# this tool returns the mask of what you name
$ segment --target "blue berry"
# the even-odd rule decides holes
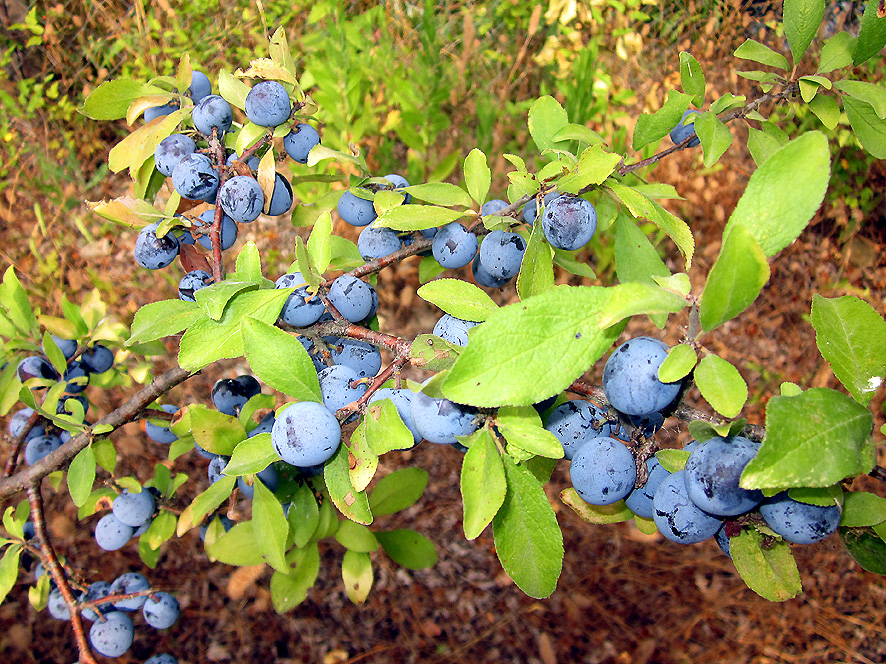
[[[680,544],[695,544],[713,536],[722,525],[722,520],[701,510],[688,496],[683,471],[678,471],[665,478],[659,486],[653,497],[654,520],[658,529],[665,538]]]
[[[414,444],[418,444],[422,440],[422,436],[416,427],[412,415],[412,400],[415,393],[410,390],[403,388],[399,389],[387,388],[380,388],[368,400],[369,404],[384,399],[391,399],[397,409],[398,413],[406,426],[412,434],[414,440]]]
[[[392,229],[383,227],[377,229],[373,224],[369,224],[359,233],[357,246],[362,258],[367,261],[387,256],[401,248],[401,241],[398,235]]]
[[[468,331],[481,323],[463,320],[445,313],[437,322],[434,327],[432,333],[455,345],[462,346],[466,346],[469,340]]]
[[[152,223],[142,229],[137,237],[134,250],[134,258],[139,265],[148,269],[161,269],[172,263],[179,253],[179,243],[176,237],[170,232],[161,238],[157,237],[155,232],[160,224]]]
[[[310,467],[324,463],[336,453],[341,441],[341,427],[334,414],[320,403],[305,401],[293,403],[279,412],[271,432],[273,447],[282,460],[291,465],[301,467]]]
[[[26,407],[18,411],[13,415],[8,424],[9,433],[14,439],[21,434],[34,411],[30,408]],[[26,441],[42,436],[46,435],[45,424],[39,420],[31,429],[25,438]]]
[[[334,413],[346,405],[359,399],[367,390],[367,385],[364,381],[352,386],[353,382],[360,380],[360,376],[352,369],[345,365],[332,365],[319,372],[318,377],[324,406]]]
[[[191,76],[191,83],[187,91],[187,93],[195,104],[211,94],[212,89],[210,80],[204,73],[194,70]]]
[[[107,657],[118,657],[124,654],[133,643],[134,633],[133,623],[127,614],[115,611],[107,614],[104,621],[98,621],[93,624],[89,633],[89,640],[92,647],[101,654]]]
[[[196,143],[188,136],[181,134],[172,134],[160,142],[154,152],[156,169],[165,176],[171,176],[174,166],[184,157],[196,151]]]
[[[333,343],[329,344],[329,348],[334,364],[346,366],[353,370],[359,378],[373,377],[377,375],[382,366],[382,358],[379,349],[374,345],[358,340],[347,338],[335,339]]]
[[[731,558],[731,554],[730,537],[725,533],[726,528],[725,524],[715,533],[714,538],[718,546],[724,554]]]
[[[328,297],[333,306],[346,319],[351,322],[358,322],[368,317],[372,307],[372,286],[351,275],[342,275],[334,280],[329,290]]]
[[[270,466],[255,474],[255,479],[259,480],[272,492],[278,488],[279,484],[279,476],[275,466]],[[254,484],[248,484],[241,475],[237,481],[237,485],[244,496],[250,499],[254,498]]]
[[[180,607],[176,598],[172,595],[166,592],[161,591],[149,596],[142,608],[143,615],[147,623],[156,629],[165,629],[172,626],[178,620],[180,613]]]
[[[70,360],[76,352],[78,347],[78,344],[76,340],[63,339],[55,335],[51,335],[52,339],[61,351],[66,360]],[[43,349],[45,354],[45,346],[44,344]]]
[[[207,475],[210,483],[213,484],[223,479],[225,476],[223,471],[230,459],[228,456],[219,455],[211,459],[207,469]]]
[[[537,203],[536,198],[531,198],[526,204],[523,209],[522,214],[524,221],[530,225],[533,225],[537,217]],[[544,204],[546,208],[554,199],[560,196],[560,192],[548,192],[544,197]]]
[[[577,196],[565,194],[554,199],[546,206],[542,221],[542,226],[545,236],[551,245],[557,248],[569,251],[578,250],[590,241],[596,231],[597,223],[597,217],[595,208],[589,201]]]
[[[341,218],[347,223],[353,226],[361,227],[366,226],[372,222],[377,216],[374,208],[373,201],[361,198],[349,191],[345,191],[337,203],[337,210]]]
[[[112,368],[114,361],[114,353],[102,344],[95,344],[81,354],[80,361],[91,373],[98,374],[104,373]]]
[[[49,361],[42,357],[36,356],[28,356],[21,360],[17,366],[16,373],[21,383],[33,378],[55,381],[59,379],[58,373]]]
[[[229,103],[220,96],[211,94],[201,99],[192,110],[192,120],[197,130],[208,136],[212,134],[213,128],[217,129],[220,136],[231,128],[233,121],[233,110]]]
[[[242,223],[250,223],[259,217],[264,205],[264,194],[257,180],[251,177],[238,175],[229,179],[222,184],[219,190],[218,201],[224,212],[237,222]]]
[[[120,549],[132,538],[134,530],[131,526],[122,523],[112,514],[106,514],[97,522],[95,530],[95,539],[97,544],[103,549],[107,551],[112,551]]]
[[[610,505],[624,498],[633,490],[637,475],[635,461],[629,449],[618,440],[606,436],[591,438],[582,444],[573,457],[570,469],[570,477],[574,487],[583,500],[594,505]]]
[[[586,400],[578,399],[564,402],[551,412],[545,425],[545,429],[554,434],[560,442],[564,450],[564,458],[571,460],[583,443],[595,437],[607,437],[612,435],[612,427],[605,412],[594,404]]]
[[[216,382],[212,389],[211,398],[216,408],[221,412],[228,415],[236,416],[249,399],[261,392],[261,385],[252,375],[241,375],[235,378],[222,379]]]
[[[499,199],[493,199],[486,202],[481,206],[480,213],[483,216],[491,215],[509,206],[509,202]]]
[[[99,581],[93,583],[88,586],[86,591],[80,595],[79,601],[84,602],[88,602],[106,597],[112,593],[111,585],[103,581]],[[86,619],[92,621],[98,620],[100,614],[107,614],[113,610],[111,603],[98,605],[98,612],[93,609],[86,609],[80,613]]]
[[[149,589],[150,585],[146,577],[139,573],[132,572],[125,573],[115,579],[111,585],[111,594],[115,595],[120,594],[129,594],[144,591]],[[121,611],[135,611],[141,609],[147,599],[147,595],[138,597],[119,600],[113,603],[114,608]]]
[[[245,100],[245,113],[250,121],[260,126],[267,127],[276,127],[289,119],[292,108],[288,92],[282,84],[276,81],[261,81],[252,87]]]
[[[436,399],[419,392],[413,395],[411,409],[412,418],[415,428],[422,437],[430,442],[438,444],[451,444],[457,442],[456,436],[472,434],[480,425],[475,421],[476,411],[468,406],[461,405],[444,398]]]
[[[221,249],[226,250],[235,244],[238,237],[238,227],[236,222],[229,216],[223,213],[222,223],[220,236],[221,242]],[[213,224],[215,215],[215,210],[207,210],[199,215],[199,219],[204,223],[204,233],[198,240],[199,244],[205,248],[211,251],[211,237],[209,233],[209,227]]]
[[[200,269],[186,273],[179,282],[178,291],[179,298],[184,301],[196,302],[195,292],[208,286],[213,283],[212,275],[205,271]]]
[[[52,452],[59,448],[63,444],[60,438],[54,435],[41,435],[28,439],[24,451],[25,461],[27,465],[32,465],[47,456]]]
[[[270,216],[278,216],[286,213],[292,208],[294,200],[292,188],[288,180],[280,174],[278,172],[275,176],[275,182],[267,214]]]
[[[145,664],[178,664],[178,660],[171,655],[167,654],[158,654],[152,656],[145,661]]]
[[[78,394],[84,391],[88,385],[90,372],[81,361],[77,360],[69,362],[69,363],[62,379],[67,383],[65,391],[70,394]]]
[[[480,264],[489,275],[497,279],[509,279],[518,273],[526,248],[526,241],[516,233],[500,231],[492,231],[484,239],[479,250]]]
[[[62,594],[58,588],[55,588],[50,591],[47,604],[47,608],[52,616],[54,618],[58,620],[70,620],[71,618],[70,612]]]
[[[691,115],[699,113],[699,111],[694,109],[688,109],[683,115],[680,122],[672,129],[669,135],[674,144],[678,144],[690,136],[695,135],[694,121],[688,124],[684,125],[684,121]],[[700,144],[700,140],[696,137],[688,143],[688,147],[695,147]]]
[[[625,499],[626,506],[635,514],[641,517],[649,519],[653,518],[654,514],[653,500],[655,493],[660,485],[670,474],[660,463],[656,457],[652,455],[645,463],[647,471],[647,480],[642,486],[634,488]]]
[[[626,342],[617,348],[609,358],[604,368],[602,386],[607,398],[615,409],[628,415],[640,416],[647,415],[665,408],[676,398],[680,390],[680,381],[669,383],[662,383],[658,378],[658,371],[668,352],[668,346],[661,341],[647,337],[637,337]]]
[[[247,438],[249,438],[264,433],[270,433],[273,427],[275,420],[275,414],[272,412],[264,416],[257,426],[247,433]]]
[[[259,157],[254,154],[246,160],[246,165],[253,171],[257,171],[260,165],[260,161]],[[232,152],[226,159],[226,165],[230,166],[235,161],[239,159],[238,153]]]
[[[410,183],[402,176],[398,174],[388,174],[383,177],[389,181],[393,186],[396,191],[410,186]],[[412,200],[411,194],[405,192],[401,192],[404,196],[404,204],[409,204]]]
[[[480,285],[489,288],[501,288],[510,282],[512,278],[497,278],[492,276],[485,270],[480,262],[480,257],[478,253],[472,262],[472,273],[476,282]]]
[[[478,243],[477,237],[458,222],[452,222],[442,227],[433,237],[432,250],[432,255],[442,267],[449,269],[455,269],[465,266],[477,255]]]
[[[810,544],[820,541],[836,530],[841,518],[840,510],[836,505],[822,506],[801,503],[790,498],[787,492],[782,492],[763,502],[760,506],[759,511],[769,527],[787,541],[798,544]]]
[[[181,158],[173,168],[171,175],[174,188],[182,197],[192,200],[199,200],[207,198],[217,192],[219,183],[219,175],[209,158],[203,154],[193,153]]]
[[[169,115],[175,111],[180,107],[172,101],[164,105],[147,108],[144,112],[144,119],[146,123],[150,122],[158,117]]]
[[[112,505],[112,511],[117,520],[126,525],[137,528],[150,519],[156,508],[156,503],[152,494],[145,490],[138,493],[130,493],[128,489],[115,498]]]
[[[319,134],[311,125],[300,123],[294,126],[290,132],[284,138],[283,143],[286,153],[295,161],[303,164],[307,163],[309,151],[321,142]]]
[[[289,296],[281,311],[279,318],[289,325],[297,327],[306,327],[316,322],[324,312],[324,305],[317,295],[311,296],[308,290],[306,282],[299,271],[281,276],[275,283],[275,288],[293,288],[297,289]]]
[[[716,437],[706,441],[691,453],[684,470],[687,490],[690,499],[699,507],[705,511],[718,516],[736,516],[750,511],[763,500],[762,491],[739,488],[740,476],[746,465],[756,454],[761,444],[740,436],[724,438]]]

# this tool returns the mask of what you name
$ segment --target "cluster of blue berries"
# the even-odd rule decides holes
[[[806,544],[816,542],[836,530],[840,520],[840,510],[836,505],[823,507],[794,501],[785,491],[765,500],[761,491],[744,489],[739,486],[740,474],[758,451],[760,443],[738,436],[712,438],[701,443],[693,441],[684,448],[690,453],[684,469],[671,473],[653,455],[645,460],[645,480],[639,487],[636,461],[628,446],[614,437],[619,429],[618,420],[609,418],[603,410],[584,399],[562,403],[549,414],[546,426],[562,443],[565,458],[571,460],[570,477],[576,491],[583,500],[594,505],[609,505],[623,499],[633,514],[653,520],[662,536],[677,543],[692,544],[714,537],[724,552],[729,553],[729,538],[741,530],[734,520],[756,510],[772,531],[791,543]],[[619,346],[608,359],[603,373],[603,389],[611,405],[630,420],[648,437],[664,423],[664,412],[680,393],[680,382],[662,383],[658,378],[658,371],[668,352],[668,347],[660,341],[641,336]]]
[[[113,658],[120,657],[128,651],[134,640],[134,625],[130,614],[141,611],[146,624],[156,629],[166,629],[174,625],[180,615],[180,605],[172,594],[162,591],[150,592],[150,583],[144,575],[136,572],[127,572],[118,577],[111,583],[101,581],[90,584],[77,598],[79,602],[84,603],[110,598],[108,602],[97,604],[95,609],[89,608],[80,612],[83,618],[93,623],[89,631],[89,642],[96,651],[107,657]],[[70,612],[58,587],[53,587],[48,595],[47,610],[57,620],[71,620]],[[170,655],[160,654],[147,659],[146,664],[177,664],[177,660]],[[110,601],[111,596],[130,595],[144,592],[135,596]]]
[[[96,525],[95,532],[96,543],[103,549],[107,551],[112,551],[120,549],[130,541],[147,531],[157,510],[158,491],[152,487],[148,487],[137,493],[125,490],[113,500],[111,512],[100,518]]]
[[[23,383],[37,378],[41,383],[37,385],[38,389],[46,386],[47,382],[63,382],[65,386],[56,406],[56,414],[81,417],[79,423],[83,424],[90,403],[82,394],[89,383],[91,375],[104,373],[112,368],[114,361],[114,353],[104,345],[95,344],[78,355],[78,342],[52,335],[52,341],[62,353],[66,361],[66,368],[61,375],[45,356],[33,355],[22,358],[17,367],[17,376]],[[25,436],[24,458],[27,464],[32,465],[59,447],[72,437],[69,432],[54,426],[47,420],[40,418]],[[30,408],[23,408],[15,413],[8,423],[9,433],[15,438],[23,432],[34,411]],[[80,406],[73,406],[75,400]]]

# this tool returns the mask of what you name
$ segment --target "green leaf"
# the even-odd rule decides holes
[[[419,500],[429,482],[429,475],[424,469],[412,467],[400,469],[392,472],[379,480],[369,497],[369,505],[374,516],[382,516],[395,513],[409,507]]]
[[[716,117],[712,111],[697,114],[694,122],[697,135],[702,145],[704,156],[704,166],[709,167],[716,163],[730,146],[733,140],[732,134],[723,122]]]
[[[542,425],[541,419],[534,407],[530,406],[515,407],[510,405],[500,408],[496,416],[496,425],[508,443],[536,455],[552,458],[562,458],[564,453],[562,445],[554,434],[546,430]]]
[[[549,149],[553,150],[568,149],[568,141],[555,141],[553,137],[562,129],[568,125],[568,117],[566,112],[560,104],[551,96],[545,95],[538,98],[531,106],[528,116],[528,128],[540,154]]]
[[[824,43],[821,52],[821,56],[817,71],[819,74],[828,73],[834,70],[852,65],[853,61],[853,55],[856,49],[857,39],[846,32],[839,32]]]
[[[172,94],[162,88],[126,78],[120,78],[103,83],[93,90],[85,100],[83,106],[78,109],[80,113],[94,120],[115,120],[125,118],[130,104],[140,97],[151,95],[162,95],[167,94],[172,98]]]
[[[532,229],[527,247],[517,279],[517,290],[521,300],[546,292],[555,285],[553,266],[553,252],[544,234],[542,224],[535,224]]]
[[[736,206],[724,230],[724,241],[736,226],[745,226],[756,239],[766,256],[773,256],[793,242],[806,227],[823,201],[830,177],[830,153],[826,136],[816,131],[809,131],[783,147],[752,174],[745,191]]]
[[[429,371],[437,372],[451,368],[461,352],[461,347],[434,335],[424,334],[415,338],[410,351],[411,363],[414,367]]]
[[[254,242],[248,241],[240,251],[236,259],[235,270],[236,279],[249,282],[261,282],[262,278],[261,259],[258,248]]]
[[[245,429],[237,418],[206,407],[198,404],[189,406],[191,432],[198,444],[204,449],[215,454],[229,456],[237,445],[246,438]]]
[[[178,300],[164,300],[153,302],[143,306],[136,312],[130,331],[130,337],[126,342],[127,346],[137,343],[145,343],[176,334],[189,327],[198,320],[206,317],[195,302],[191,302]]]
[[[244,352],[242,337],[240,331],[241,323],[249,317],[268,324],[275,323],[289,294],[289,289],[268,289],[243,293],[234,298],[227,306],[220,320],[202,319],[191,325],[181,340],[179,354],[179,365],[186,370],[198,370],[221,358],[234,358],[242,356]]]
[[[730,537],[730,553],[736,569],[749,588],[767,600],[782,602],[797,596],[802,592],[802,583],[789,545],[785,541],[777,542],[765,549],[761,547],[762,535],[753,529],[743,528],[737,537]]]
[[[495,516],[504,502],[507,486],[504,468],[501,457],[490,432],[486,427],[474,433],[471,437],[471,443],[463,459],[460,482],[460,487],[463,503],[465,539],[472,540],[478,537]]]
[[[646,283],[634,282],[614,286],[609,288],[610,298],[605,310],[601,315],[599,324],[601,328],[607,328],[633,315],[644,314],[675,313],[683,309],[687,304],[686,297],[669,289]]]
[[[235,77],[229,72],[225,70],[220,70],[218,76],[217,84],[219,90],[218,94],[235,107],[245,109],[245,100],[251,88],[240,79]]]
[[[487,159],[485,154],[477,148],[473,148],[465,160],[464,170],[466,185],[472,199],[479,204],[483,204],[486,200],[491,184],[491,172],[487,164]]]
[[[765,255],[750,229],[738,224],[731,232],[725,235],[720,254],[709,274],[699,306],[700,323],[705,331],[710,331],[741,313],[754,302],[769,278],[770,268]]]
[[[308,484],[299,484],[291,497],[291,506],[287,517],[294,544],[297,548],[303,548],[311,539],[317,530],[320,520],[320,513],[316,497]]]
[[[886,498],[867,492],[860,491],[858,492],[845,492],[844,497],[843,510],[840,525],[844,527],[860,527],[877,525],[886,521]]]
[[[587,263],[577,260],[575,252],[566,251],[561,249],[554,248],[554,256],[553,260],[555,264],[573,274],[591,279],[597,279],[593,270]]]
[[[348,598],[355,604],[362,604],[368,596],[374,579],[371,560],[368,553],[362,553],[348,549],[343,556],[342,565],[342,578]]]
[[[556,142],[570,140],[574,140],[582,142],[588,145],[592,145],[605,142],[603,137],[598,133],[583,125],[572,123],[568,123],[552,135],[552,140]],[[525,164],[520,161],[515,161],[520,158],[513,155],[502,155],[512,163],[519,168],[518,164],[522,164],[522,170],[525,170]]]
[[[734,95],[730,93],[725,93],[712,103],[709,110],[718,115],[722,112],[743,106],[746,101],[746,97],[743,95]]]
[[[561,571],[564,552],[562,535],[553,510],[542,487],[528,470],[515,464],[506,456],[504,462],[508,486],[504,503],[493,520],[494,541],[498,557],[505,571],[524,593],[537,599],[546,598],[554,592]]]
[[[442,267],[433,257],[432,255],[421,257],[418,270],[420,283],[425,283],[446,271],[446,268]]]
[[[409,230],[414,231],[442,225],[456,220],[464,216],[463,212],[435,206],[411,204],[392,209],[377,217],[374,223],[375,227],[388,227],[398,230]]]
[[[622,159],[621,155],[604,151],[602,145],[593,145],[583,151],[577,164],[565,175],[557,181],[557,190],[563,193],[577,194],[588,186],[600,184],[610,176]]]
[[[112,442],[106,438],[94,440],[91,445],[95,457],[96,463],[110,474],[113,474],[116,466],[117,457],[116,450]]]
[[[179,110],[140,127],[128,135],[109,150],[108,163],[111,172],[118,173],[126,169],[130,169],[131,173],[138,170],[153,154],[158,144],[177,129],[185,116],[185,111]]]
[[[348,550],[363,553],[370,553],[374,551],[378,548],[378,541],[374,533],[367,526],[347,520],[343,520],[340,524],[334,536],[337,541]]]
[[[601,506],[589,504],[582,499],[573,487],[560,492],[560,500],[569,507],[581,518],[588,523],[601,524],[617,523],[632,520],[635,516],[622,500],[610,505]]]
[[[229,497],[236,482],[236,477],[231,476],[223,478],[195,497],[191,503],[182,513],[179,518],[176,533],[180,537],[189,530],[200,523],[205,516],[216,509],[221,503]]]
[[[419,288],[417,294],[423,299],[435,305],[450,315],[463,320],[479,322],[485,321],[489,315],[497,311],[498,307],[489,295],[479,287],[459,279],[453,279],[443,278],[429,282]]]
[[[654,277],[665,277],[670,276],[670,272],[662,260],[659,254],[646,235],[627,214],[620,214],[616,226],[615,251],[615,264],[617,277],[621,283],[637,282],[641,283],[654,284]]]
[[[364,434],[369,448],[377,456],[395,450],[402,450],[411,449],[415,444],[414,437],[403,421],[392,399],[384,399],[372,403],[367,410],[364,419]]]
[[[886,159],[886,121],[879,118],[871,105],[851,97],[843,97],[843,105],[852,128],[859,142],[866,151],[878,159]]]
[[[257,288],[257,283],[249,281],[236,281],[226,280],[221,283],[210,285],[195,292],[196,303],[205,314],[214,321],[220,320],[227,305],[238,293]]]
[[[853,80],[841,80],[835,82],[834,86],[839,90],[847,95],[872,106],[873,110],[880,119],[886,119],[886,87],[877,84]]]
[[[12,266],[9,266],[4,274],[3,282],[0,286],[0,306],[5,312],[10,322],[26,336],[32,336],[37,329],[37,320],[32,309],[26,292],[18,278]]]
[[[367,525],[371,523],[373,518],[365,491],[356,491],[349,477],[349,448],[342,443],[334,455],[326,464],[324,470],[324,478],[330,498],[338,510],[347,518],[353,521]]]
[[[472,197],[459,186],[444,182],[433,182],[419,185],[413,185],[402,190],[421,200],[436,206],[451,206],[472,207]],[[436,209],[428,206],[418,206],[421,208]],[[422,226],[426,228],[430,226]]]
[[[327,270],[332,258],[332,243],[331,239],[332,229],[332,219],[329,211],[324,211],[317,219],[314,225],[307,243],[307,250],[310,261],[313,267],[317,273],[321,274]]]
[[[291,397],[301,400],[321,402],[321,395],[316,370],[310,357],[302,344],[292,335],[263,321],[246,317],[241,323],[241,332],[245,354],[252,370],[261,381]]]
[[[19,562],[22,551],[21,545],[14,545],[7,547],[0,562],[0,604],[4,601],[17,580],[19,568]]]
[[[277,571],[272,575],[270,586],[272,600],[276,613],[281,614],[287,612],[302,602],[307,598],[307,591],[315,584],[319,571],[320,561],[319,550],[316,544],[309,544],[304,548],[293,551],[287,557],[289,562],[294,565],[294,569],[285,574]]]
[[[480,406],[530,405],[562,391],[576,379],[612,345],[620,332],[618,326],[600,330],[599,320],[611,297],[611,289],[596,287],[564,287],[560,286],[522,302],[499,309],[472,333],[470,343],[459,357],[445,381],[443,391],[452,401]],[[539,381],[538,376],[545,376],[545,381]]]
[[[662,107],[653,114],[642,114],[638,117],[633,136],[632,146],[635,151],[661,139],[669,133],[680,121],[684,113],[688,109],[693,96],[672,90],[668,92],[668,98]]]
[[[787,58],[766,46],[752,39],[748,39],[735,50],[734,55],[739,58],[756,62],[779,69],[785,70],[789,70],[789,64]]]
[[[264,560],[277,571],[285,572],[289,569],[285,559],[285,546],[289,527],[280,502],[266,486],[261,481],[257,481],[253,484],[254,492],[252,507],[252,520],[256,546],[261,553]]]
[[[685,222],[663,208],[661,205],[629,187],[609,179],[607,185],[612,194],[628,208],[635,217],[648,219],[668,235],[677,245],[683,255],[686,270],[690,269],[694,248],[694,241],[691,231]]]
[[[691,103],[696,106],[702,106],[704,101],[706,86],[705,78],[702,70],[697,60],[688,52],[684,52],[679,53],[681,82],[684,92],[692,97]]]
[[[661,382],[670,383],[680,380],[689,374],[693,369],[697,362],[697,354],[694,348],[690,345],[686,343],[682,343],[671,348],[667,356],[659,368],[658,374],[658,378]]]
[[[711,354],[703,358],[695,369],[694,380],[703,397],[713,407],[715,411],[727,418],[734,418],[740,413],[748,397],[748,386],[736,368],[730,363],[715,355]]]
[[[274,449],[270,433],[262,433],[246,439],[236,445],[229,461],[224,469],[224,474],[236,476],[259,473],[273,463],[281,459]]]
[[[768,403],[766,413],[766,434],[759,451],[743,470],[740,486],[745,488],[823,487],[867,471],[866,450],[873,423],[873,417],[867,409],[843,394],[827,388],[812,388],[795,397],[773,396]]]
[[[95,457],[91,446],[87,446],[80,451],[70,463],[67,476],[67,485],[73,502],[78,508],[84,505],[91,492],[95,478],[96,466]]]
[[[690,451],[679,449],[663,449],[656,452],[655,456],[666,470],[672,473],[677,472],[684,469],[687,461],[690,455]]]
[[[844,495],[842,487],[838,484],[829,487],[815,488],[809,488],[803,487],[790,489],[788,492],[789,497],[796,501],[819,506],[826,506],[843,505]]]
[[[814,293],[813,297],[811,321],[816,331],[816,343],[822,355],[831,367],[835,375],[846,388],[856,401],[867,407],[882,381],[886,370],[886,323],[881,315],[868,304],[853,295],[828,299]]]
[[[853,530],[840,528],[839,532],[842,543],[855,561],[865,570],[882,575],[886,575],[886,543],[881,538],[866,530]],[[877,3],[868,2],[872,5]]]
[[[356,491],[364,491],[375,475],[379,460],[378,455],[371,447],[367,440],[366,432],[367,428],[367,418],[353,431],[350,438],[349,477],[352,485]],[[411,435],[409,433],[409,444],[414,443]],[[375,425],[379,424],[375,420]]]
[[[794,63],[798,63],[805,53],[812,41],[816,36],[825,13],[825,0],[785,0],[783,10],[785,34],[791,49]]]
[[[809,104],[809,108],[818,118],[827,129],[832,130],[839,124],[841,113],[839,105],[833,97],[819,93]]]
[[[762,131],[749,127],[748,148],[758,168],[764,164],[771,156],[777,152],[781,145],[774,137],[768,135]]]
[[[398,564],[408,569],[416,570],[425,569],[433,566],[437,561],[437,555],[433,543],[420,533],[410,529],[402,529],[376,533],[376,537],[388,556]]]
[[[878,1],[868,0],[861,22],[857,44],[854,52],[853,63],[858,66],[880,52],[886,45],[886,17],[878,17]]]
[[[226,564],[237,566],[251,566],[260,564],[264,562],[259,544],[256,540],[253,521],[238,523],[212,543],[206,546],[206,551],[212,561],[217,560]]]
[[[148,529],[144,535],[147,543],[150,548],[156,550],[165,542],[169,540],[175,532],[177,521],[175,515],[167,511],[162,511],[152,520]]]

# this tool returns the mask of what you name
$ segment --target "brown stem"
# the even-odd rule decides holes
[[[212,250],[212,266],[214,283],[219,284],[224,278],[224,271],[221,244],[221,235],[223,216],[223,211],[216,196],[216,205],[213,223],[209,232]],[[220,173],[219,180],[219,192],[228,178],[228,171],[224,168],[225,160],[225,152],[222,143],[217,134],[217,129],[213,127],[210,145],[215,150],[217,167]]]
[[[117,602],[129,599],[145,596],[150,596],[158,591],[155,589],[149,589],[125,594],[115,594],[102,597],[86,602],[79,603],[81,611],[88,609],[97,607],[104,604]]]
[[[112,431],[136,419],[145,407],[162,395],[194,374],[176,366],[155,379],[118,408],[94,424],[36,463],[10,477],[0,480],[0,500],[37,482],[69,461],[80,451],[88,445],[94,437],[93,430],[100,425],[109,425]],[[109,431],[100,435],[108,435]]]
[[[74,597],[65,575],[60,565],[47,532],[44,516],[43,502],[40,487],[41,477],[28,483],[27,491],[31,514],[31,518],[34,524],[35,532],[40,542],[44,565],[59,589],[65,602],[69,612],[78,648],[80,661],[84,664],[96,664],[89,647],[86,637],[77,601]]]

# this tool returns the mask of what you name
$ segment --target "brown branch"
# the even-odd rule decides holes
[[[104,604],[117,602],[144,596],[151,596],[158,592],[157,589],[151,588],[150,589],[124,594],[115,594],[102,597],[86,602],[82,602],[78,603],[81,611],[98,607]]]
[[[216,205],[213,223],[209,232],[212,250],[213,265],[212,266],[214,283],[219,284],[224,278],[224,270],[222,257],[221,240],[222,225],[224,214],[216,195]],[[219,171],[219,192],[228,178],[228,171],[225,167],[225,151],[222,142],[218,136],[217,129],[213,127],[209,145],[215,150],[217,167]]]
[[[60,468],[90,443],[94,436],[93,431],[98,425],[109,425],[112,431],[138,418],[146,406],[168,391],[194,374],[181,368],[177,367],[164,373],[131,397],[128,401],[45,457],[36,463],[10,477],[0,480],[0,500],[33,484],[52,472]]]
[[[34,524],[35,532],[39,540],[41,549],[41,557],[44,565],[59,589],[65,602],[69,612],[78,648],[80,661],[84,664],[96,664],[87,641],[77,601],[74,597],[65,575],[60,565],[47,532],[44,516],[43,503],[40,487],[41,476],[28,483],[27,491],[31,514],[31,518]]]

